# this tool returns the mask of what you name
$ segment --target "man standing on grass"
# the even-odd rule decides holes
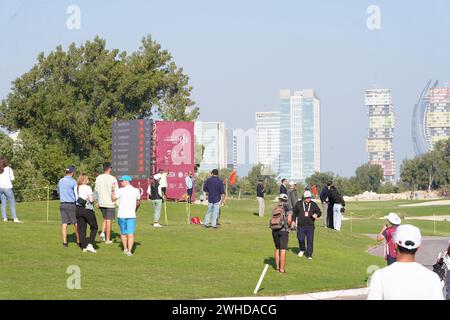
[[[185,179],[185,183],[188,197],[188,200],[187,198],[189,204],[192,204],[192,199],[194,184],[195,181],[193,175],[191,171],[189,171],[188,174]]]
[[[325,228],[329,227],[328,222],[328,216],[329,196],[329,189],[333,183],[331,180],[327,182],[327,183],[322,189],[319,196],[322,204],[323,212],[323,225]]]
[[[154,222],[153,226],[158,228],[162,227],[159,223],[161,209],[162,205],[162,201],[163,197],[160,188],[159,189],[160,175],[158,175],[160,174],[154,175],[153,180],[147,191],[149,198],[152,201],[154,213]]]
[[[439,277],[437,274],[416,262],[415,257],[417,251],[421,244],[421,235],[420,231],[417,227],[410,225],[401,225],[397,229],[394,235],[394,240],[396,245],[397,255],[396,262],[389,266],[375,272],[370,281],[368,300],[444,300],[443,294]]]
[[[265,189],[264,185],[263,180],[259,180],[257,186],[256,190],[258,205],[258,211],[259,217],[263,217],[264,216],[265,208],[265,202],[264,198],[266,190]]]
[[[134,244],[135,237],[134,237],[136,225],[136,212],[140,205],[140,191],[131,185],[132,180],[131,176],[124,175],[120,179],[122,188],[113,191],[111,199],[114,202],[120,199],[120,202],[118,210],[118,223],[120,228],[122,245],[123,245],[123,253],[128,256],[132,256],[132,252]]]
[[[312,195],[310,191],[305,191],[303,196],[303,200],[298,201],[294,208],[294,217],[297,221],[297,235],[300,249],[298,255],[300,257],[304,255],[310,260],[312,259],[313,250],[313,246],[315,226],[314,227],[315,220],[321,216],[321,212],[319,208],[316,203],[311,200]],[[307,242],[305,242],[305,237]],[[305,243],[308,245],[306,247]]]
[[[60,210],[61,220],[62,224],[61,229],[63,244],[64,247],[68,247],[67,237],[67,233],[68,225],[71,224],[75,227],[77,245],[80,246],[80,242],[77,225],[76,212],[76,200],[75,189],[77,185],[76,181],[73,177],[75,170],[75,166],[69,165],[66,170],[66,176],[61,179],[58,184],[57,188],[57,192],[59,196],[60,200]]]
[[[296,182],[292,181],[289,184],[289,189],[287,194],[288,196],[288,206],[292,212],[298,200],[298,197],[296,187]]]
[[[284,178],[281,180],[280,193],[281,194],[286,194],[287,196],[288,190],[287,191],[288,180],[285,178]]]
[[[96,179],[95,184],[95,190],[98,195],[98,201],[97,206],[100,210],[102,214],[103,218],[102,229],[100,236],[101,240],[108,244],[112,244],[111,237],[111,228],[112,222],[115,218],[115,205],[111,198],[112,192],[116,189],[118,189],[118,183],[116,178],[111,175],[112,169],[111,163],[108,162],[103,164],[103,174],[99,175]]]
[[[214,228],[218,228],[217,224],[219,213],[220,208],[224,201],[225,194],[223,181],[218,177],[219,173],[217,169],[211,171],[212,176],[206,180],[203,187],[203,191],[207,193],[208,199],[208,209],[204,221],[204,226],[208,229],[211,220],[211,226]],[[210,217],[212,213],[212,218]]]

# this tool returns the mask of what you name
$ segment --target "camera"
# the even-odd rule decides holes
[[[345,213],[345,207],[341,207],[341,208],[340,212],[343,213]]]

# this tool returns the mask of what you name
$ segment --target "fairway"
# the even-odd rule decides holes
[[[310,292],[365,287],[368,275],[367,268],[372,265],[385,266],[384,260],[367,253],[367,249],[377,244],[362,233],[377,233],[383,224],[378,218],[392,211],[408,216],[419,215],[441,215],[450,214],[449,206],[435,207],[397,207],[410,201],[368,202],[350,202],[347,206],[346,218],[351,213],[360,220],[353,219],[350,233],[350,221],[343,221],[343,232],[338,232],[321,227],[321,219],[317,222],[313,261],[297,257],[298,245],[295,234],[291,233],[286,265],[287,275],[279,274],[274,269],[273,253],[274,249],[268,222],[272,203],[267,201],[265,218],[258,217],[256,200],[229,200],[226,207],[222,209],[221,226],[220,230],[206,229],[198,225],[187,225],[185,203],[168,203],[169,226],[158,229],[152,228],[153,216],[150,201],[144,201],[137,215],[136,248],[134,257],[127,257],[121,253],[117,222],[113,223],[114,243],[110,245],[98,242],[98,252],[94,254],[81,252],[74,242],[73,227],[69,226],[69,249],[61,245],[58,201],[50,202],[50,221],[46,222],[46,202],[19,203],[17,207],[18,215],[25,223],[21,225],[10,222],[0,224],[0,239],[2,246],[0,265],[0,299],[186,299],[251,296],[265,263],[271,264],[259,292],[258,296],[296,294]],[[65,286],[69,275],[65,271],[72,265],[79,266],[81,271],[81,290],[70,290]],[[434,235],[434,226],[432,221],[408,221],[422,229],[424,235]],[[450,235],[450,222],[437,222],[438,235]],[[204,217],[206,206],[192,205],[192,216]],[[102,221],[97,211],[97,218],[100,226]]]

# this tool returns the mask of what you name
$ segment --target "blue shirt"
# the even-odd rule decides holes
[[[57,191],[60,198],[60,202],[62,202],[75,203],[76,201],[75,191],[74,190],[77,185],[77,184],[76,180],[69,176],[65,176],[59,181]]]
[[[220,202],[221,198],[221,195],[225,193],[224,190],[224,185],[222,181],[218,176],[212,176],[206,180],[204,184],[203,191],[207,192],[208,194],[208,202],[211,203],[216,203]]]

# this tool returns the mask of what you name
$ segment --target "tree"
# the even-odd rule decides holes
[[[169,52],[163,49],[148,36],[143,38],[139,50],[129,55],[116,49],[106,49],[106,41],[98,37],[78,47],[72,43],[66,51],[60,46],[46,56],[42,53],[38,55],[37,62],[29,71],[14,81],[11,92],[0,104],[0,125],[14,131],[20,130],[19,138],[22,140],[23,152],[30,154],[31,165],[41,172],[44,178],[54,185],[60,176],[63,168],[69,164],[77,164],[79,169],[94,173],[101,163],[111,159],[111,126],[113,121],[150,117],[153,106],[161,112],[163,119],[182,121],[192,121],[199,115],[199,109],[193,107],[194,102],[189,98],[192,88],[188,84],[189,78],[175,65]]]
[[[0,131],[0,157],[6,157],[7,159],[11,159],[13,155],[13,141],[9,136],[4,133]]]
[[[368,163],[356,168],[355,174],[355,178],[354,182],[358,185],[361,190],[377,192],[381,184],[383,177],[383,169],[380,165],[376,165]]]
[[[333,181],[335,177],[334,173],[330,172],[320,172],[316,171],[314,174],[309,177],[305,179],[305,181],[308,186],[312,186],[314,185],[318,188],[319,192],[322,187],[326,185],[328,181]]]

